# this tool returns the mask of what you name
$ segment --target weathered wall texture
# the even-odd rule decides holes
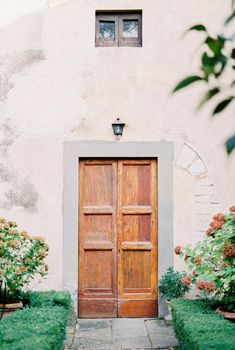
[[[174,168],[174,239],[176,244],[195,241],[202,236],[212,213],[217,210],[224,210],[234,202],[235,194],[234,180],[235,166],[235,153],[228,159],[222,144],[230,133],[234,120],[233,111],[229,108],[226,114],[213,120],[209,117],[210,107],[205,108],[202,113],[194,114],[194,108],[203,89],[196,85],[173,97],[169,95],[174,84],[186,74],[193,72],[198,63],[193,55],[200,42],[199,35],[192,33],[183,40],[179,39],[186,28],[197,22],[209,22],[213,31],[219,28],[227,12],[224,2],[220,0],[177,1],[167,0],[86,0],[50,0],[43,11],[25,15],[13,23],[0,29],[0,209],[1,215],[17,221],[22,229],[45,236],[50,246],[50,254],[48,260],[50,271],[47,281],[41,284],[41,288],[62,288],[62,225],[63,160],[62,156],[63,142],[70,140],[114,140],[110,124],[118,116],[127,124],[121,141],[173,141],[175,149]],[[99,48],[94,46],[95,26],[95,9],[126,9],[143,8],[143,48]],[[182,265],[176,257],[176,266]]]

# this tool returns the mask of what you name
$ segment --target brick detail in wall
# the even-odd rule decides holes
[[[194,202],[195,202],[194,208],[195,212],[195,233],[199,240],[205,236],[205,232],[207,229],[212,216],[218,210],[219,206],[219,202],[214,199],[214,186],[209,177],[208,170],[204,162],[197,152],[192,149],[188,144],[184,144],[178,156],[176,161],[176,165],[182,168],[190,174],[194,178],[195,182]]]

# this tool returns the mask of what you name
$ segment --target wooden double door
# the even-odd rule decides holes
[[[122,159],[118,160],[110,159],[99,159],[87,160],[79,161],[79,276],[78,309],[79,317],[95,318],[100,317],[154,317],[157,313],[157,295],[156,291],[157,279],[157,161],[153,159]]]

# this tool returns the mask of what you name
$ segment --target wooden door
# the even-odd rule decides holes
[[[80,213],[79,218],[79,301],[78,305],[79,309],[79,317],[117,317],[117,227],[116,223],[117,203],[117,162],[110,160],[95,160],[91,161],[80,161],[80,198],[79,209]]]
[[[156,296],[157,274],[157,247],[156,194],[156,161],[125,160],[119,162],[118,167],[118,317],[145,317],[156,316],[157,308]]]
[[[156,292],[157,278],[157,167],[156,160],[82,160],[80,164],[79,186],[80,190],[79,231],[79,317],[152,317],[157,315],[157,296]]]

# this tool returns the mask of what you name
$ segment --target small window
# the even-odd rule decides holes
[[[137,47],[142,46],[142,11],[130,12],[100,12],[96,11],[96,46],[133,46]]]

